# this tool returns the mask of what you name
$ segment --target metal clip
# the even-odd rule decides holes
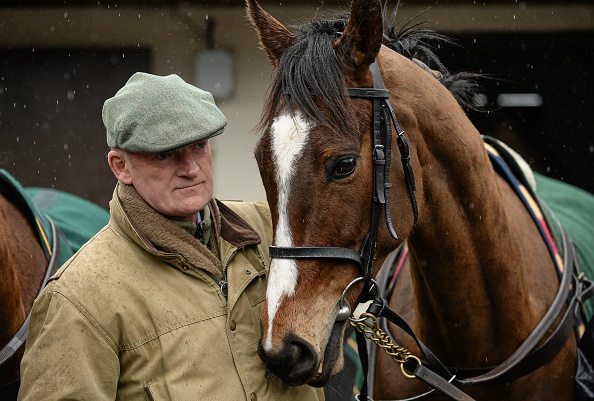
[[[225,298],[227,298],[228,294],[228,285],[227,281],[223,280],[222,279],[219,283],[219,286],[221,291]]]

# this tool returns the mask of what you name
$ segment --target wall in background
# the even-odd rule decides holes
[[[232,97],[216,101],[230,121],[224,135],[213,139],[216,196],[225,199],[265,200],[265,196],[252,152],[259,135],[252,129],[257,125],[271,74],[271,68],[265,55],[258,47],[255,35],[241,7],[191,6],[126,7],[102,7],[0,8],[0,47],[3,52],[46,52],[55,72],[46,78],[48,66],[33,59],[31,66],[9,62],[3,57],[0,81],[0,136],[5,143],[12,143],[14,147],[0,149],[0,166],[12,172],[27,185],[51,186],[84,196],[105,206],[115,182],[105,160],[107,149],[102,147],[105,135],[99,107],[107,97],[112,96],[134,70],[142,68],[159,75],[175,73],[194,84],[194,66],[197,53],[211,45],[232,50],[235,62],[235,88]],[[427,21],[426,26],[444,33],[459,34],[550,34],[594,31],[594,5],[559,5],[528,6],[521,2],[510,6],[488,6],[455,4],[437,5],[426,11],[426,7],[404,5],[398,14],[399,26],[419,15],[417,21]],[[279,6],[277,2],[261,1],[262,5],[283,23],[293,23],[335,10],[337,6],[317,6],[311,3],[301,6]],[[31,109],[35,98],[44,100],[45,110]],[[209,41],[206,36],[207,20],[215,21]],[[565,101],[554,108],[560,113],[572,106]],[[505,57],[512,58],[518,51],[511,43]],[[24,93],[30,96],[21,103],[10,98]],[[78,84],[75,95],[69,83],[75,75]],[[469,56],[473,51],[473,42],[463,44]],[[47,167],[53,164],[68,163],[69,168]],[[100,62],[91,55],[104,52]],[[56,157],[49,161],[43,151],[47,151]],[[587,162],[591,172],[593,163],[591,157]],[[91,188],[80,183],[92,182]],[[31,80],[32,72],[36,77],[33,84]]]

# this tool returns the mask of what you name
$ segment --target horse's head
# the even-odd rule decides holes
[[[382,47],[382,9],[380,1],[354,0],[349,18],[313,22],[292,32],[267,13],[253,0],[246,0],[248,14],[259,36],[260,43],[275,68],[275,75],[268,96],[261,124],[264,132],[256,148],[255,153],[272,213],[275,247],[336,247],[360,252],[370,230],[374,177],[374,153],[372,99],[349,97],[348,88],[374,88],[371,67]],[[348,286],[362,274],[359,264],[345,258],[281,258],[272,259],[262,320],[263,333],[260,346],[260,355],[271,371],[291,385],[309,384],[316,386],[324,385],[330,376],[340,370],[343,362],[342,349],[345,321],[341,307],[347,304],[354,309],[363,286],[361,282]],[[400,158],[395,158],[391,179],[390,202],[393,206],[392,224],[399,236],[406,237],[412,229],[415,217]],[[383,222],[379,225],[374,274],[387,254],[402,241],[392,237]],[[425,74],[409,60],[397,55],[407,63],[405,68],[415,68]],[[413,169],[418,167],[418,160],[411,153]]]

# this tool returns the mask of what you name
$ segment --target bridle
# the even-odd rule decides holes
[[[445,367],[437,357],[419,340],[405,321],[387,306],[386,301],[380,297],[377,284],[372,278],[375,253],[381,213],[384,208],[387,228],[393,238],[399,239],[391,220],[389,191],[392,136],[392,124],[396,131],[397,141],[404,173],[404,177],[411,202],[415,224],[418,219],[418,210],[415,195],[415,182],[410,160],[408,144],[389,100],[389,91],[385,89],[378,65],[375,61],[370,67],[373,79],[373,88],[348,88],[348,96],[355,98],[367,98],[372,100],[373,108],[372,128],[373,150],[373,182],[371,220],[370,228],[359,251],[349,248],[322,246],[270,247],[270,258],[299,259],[338,259],[355,263],[360,269],[360,275],[343,290],[336,322],[340,323],[348,319],[354,327],[366,319],[351,317],[351,311],[344,299],[346,293],[354,283],[363,282],[364,286],[358,302],[372,301],[365,315],[384,318],[399,327],[412,337],[425,357],[426,363],[409,354],[400,362],[402,371],[406,376],[420,379],[434,389],[409,400],[420,400],[438,391],[456,400],[474,401],[456,386],[493,382],[510,381],[527,374],[548,362],[561,349],[571,330],[579,304],[593,293],[594,285],[579,274],[574,245],[559,225],[562,234],[565,266],[558,291],[544,318],[514,354],[498,366],[478,369],[454,369]],[[357,330],[357,341],[364,374],[364,379],[360,394],[356,396],[357,400],[368,400],[367,377],[368,363],[366,338]],[[406,374],[404,366],[414,374]]]
[[[270,258],[299,259],[339,259],[353,262],[359,266],[361,273],[359,280],[369,286],[372,280],[373,266],[381,213],[384,208],[387,228],[393,238],[398,240],[398,236],[392,224],[390,208],[390,171],[392,136],[392,123],[396,131],[398,146],[401,158],[405,179],[413,210],[415,223],[418,218],[418,210],[415,195],[415,183],[413,171],[410,164],[410,157],[408,145],[404,133],[400,127],[393,109],[389,101],[389,91],[385,89],[377,62],[370,64],[374,88],[348,88],[348,95],[353,98],[367,98],[372,99],[373,105],[372,132],[373,148],[373,189],[371,199],[372,204],[370,228],[359,251],[349,248],[325,246],[280,247],[270,246]]]
[[[394,111],[389,101],[389,91],[386,89],[376,60],[370,66],[374,88],[347,88],[348,95],[353,98],[366,98],[372,100],[373,187],[371,198],[371,209],[370,228],[359,251],[349,248],[326,246],[297,246],[285,247],[269,246],[269,254],[271,258],[288,259],[320,259],[345,260],[356,264],[360,270],[360,276],[350,283],[344,290],[341,298],[335,326],[351,318],[351,311],[344,299],[346,293],[355,283],[362,282],[364,286],[359,298],[359,303],[377,299],[378,285],[372,278],[379,225],[381,213],[384,208],[387,228],[391,236],[397,240],[398,236],[392,224],[390,201],[390,170],[392,143],[392,124],[396,132],[398,149],[400,153],[404,176],[413,211],[414,223],[418,221],[418,209],[415,194],[416,189],[414,175],[411,165],[408,143],[398,122]],[[360,396],[367,401],[367,386],[366,381],[368,360],[365,339],[357,332],[360,359],[364,369],[364,382]]]

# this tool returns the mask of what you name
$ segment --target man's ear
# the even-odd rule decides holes
[[[126,159],[121,151],[111,150],[108,154],[108,163],[113,173],[118,180],[123,183],[129,185],[133,184],[132,177],[129,170],[129,161]]]

